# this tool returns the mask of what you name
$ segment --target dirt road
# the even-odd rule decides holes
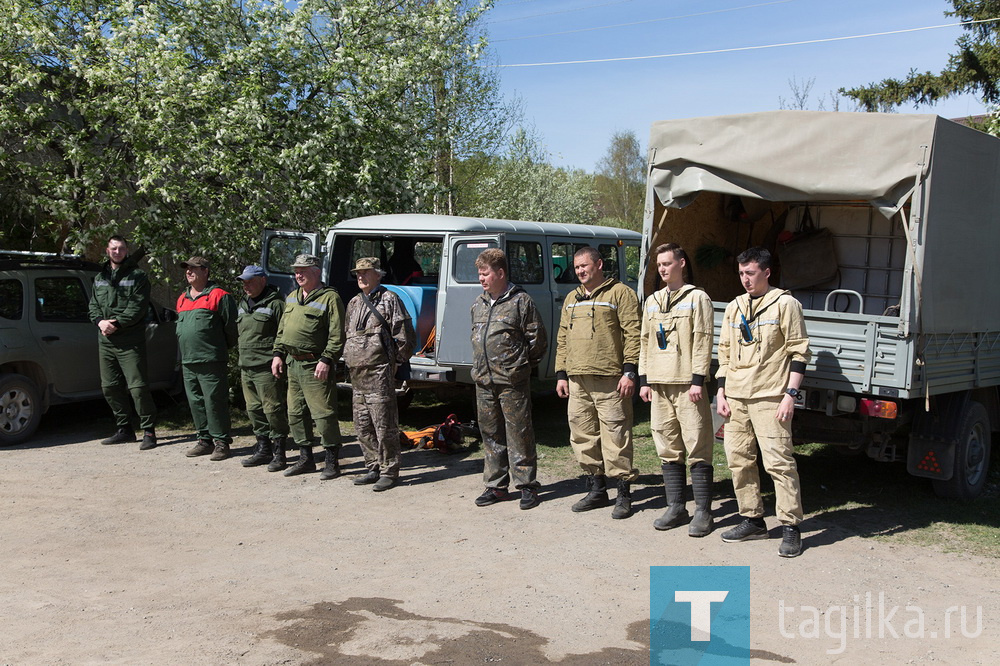
[[[522,512],[514,501],[479,509],[472,501],[481,491],[481,461],[421,451],[405,452],[403,484],[383,494],[350,483],[361,467],[357,444],[345,445],[346,476],[322,483],[316,474],[293,478],[241,467],[238,457],[218,463],[183,456],[191,440],[180,434],[162,436],[159,449],[139,453],[138,445],[100,446],[98,431],[42,432],[32,443],[0,450],[0,513],[2,517],[0,599],[4,628],[0,635],[0,664],[465,664],[484,663],[649,664],[649,567],[653,565],[751,566],[754,601],[745,614],[754,639],[734,653],[735,663],[753,658],[784,663],[993,663],[1000,644],[1000,568],[996,560],[861,539],[851,528],[851,512],[809,517],[803,526],[806,552],[793,561],[776,557],[778,529],[771,517],[772,540],[725,545],[715,533],[704,539],[689,538],[684,530],[656,533],[650,524],[662,511],[661,486],[638,487],[636,516],[613,522],[609,509],[574,515],[569,508],[580,488],[577,481],[547,479],[540,507]],[[863,611],[866,596],[898,611],[866,633]],[[719,482],[714,515],[723,527],[735,523],[732,494]],[[923,612],[922,639],[917,636],[916,610]],[[957,608],[965,606],[968,614],[963,626]]]

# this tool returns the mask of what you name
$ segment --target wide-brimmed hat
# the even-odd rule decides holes
[[[259,277],[267,277],[264,269],[256,265],[247,265],[237,279],[241,281]]]
[[[371,269],[377,271],[380,275],[384,275],[385,273],[381,268],[379,259],[374,257],[362,257],[357,260],[354,268],[350,270],[350,273],[355,274],[359,271]]]
[[[312,254],[300,254],[296,256],[295,262],[290,266],[293,268],[320,267],[321,266],[319,257]]]
[[[206,258],[199,256],[194,256],[180,263],[180,267],[186,269],[189,267],[210,268],[209,262]]]

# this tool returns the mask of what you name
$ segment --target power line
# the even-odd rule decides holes
[[[614,62],[656,59],[758,50],[782,47],[834,42],[916,32],[950,27],[989,23],[1000,21],[1000,17],[995,18],[958,22],[954,23],[848,36],[751,46],[665,54],[568,61],[560,61],[536,63],[523,63],[492,65],[499,68],[532,67],[559,65],[584,64]]]
[[[592,9],[628,3],[635,0],[613,0],[615,1],[605,3],[548,12],[506,19],[502,19],[487,21],[484,24],[493,24],[517,21],[560,14],[571,13]]]
[[[772,0],[774,1],[732,8],[727,8],[702,12],[633,22],[592,27],[549,33],[499,39],[491,39],[489,43],[495,43],[528,39],[556,36],[614,28],[626,27],[675,20],[698,17],[755,8],[792,2],[797,0]]]

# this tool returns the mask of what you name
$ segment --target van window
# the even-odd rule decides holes
[[[478,270],[475,265],[475,261],[483,250],[497,247],[497,242],[490,240],[476,240],[456,243],[452,271],[453,279],[458,283],[479,283]]]
[[[510,280],[516,284],[541,284],[544,280],[544,266],[542,256],[542,245],[536,242],[512,241],[507,243],[507,257],[510,270]]]
[[[37,302],[36,317],[38,321],[57,322],[87,322],[89,318],[89,303],[81,279],[68,277],[55,277],[53,278],[38,278],[35,282],[35,290]]]
[[[618,260],[617,245],[600,244],[598,249],[603,261],[603,271],[605,278],[619,278],[618,265]]]
[[[625,277],[624,281],[633,284],[637,285],[640,273],[640,247],[637,245],[629,244],[624,247],[625,253]]]
[[[312,254],[313,246],[310,239],[302,237],[292,237],[276,236],[269,239],[267,257],[267,272],[272,273],[289,275],[294,273],[294,269],[290,267],[295,261],[296,256],[300,254]]]
[[[23,313],[23,285],[18,279],[4,279],[0,281],[0,318],[11,320],[21,320]]]
[[[442,249],[442,240],[436,239],[405,237],[396,236],[390,239],[382,237],[355,237],[351,251],[350,267],[352,268],[360,257],[377,257],[386,273],[383,280],[387,284],[405,285],[416,284],[436,284],[439,278]]]
[[[588,245],[585,243],[576,243],[556,242],[551,245],[552,267],[555,282],[563,284],[576,284],[578,281],[575,274],[573,257],[575,252]]]

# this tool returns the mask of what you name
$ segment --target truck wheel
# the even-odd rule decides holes
[[[960,421],[958,441],[955,450],[954,472],[952,478],[946,481],[933,481],[934,492],[940,497],[970,500],[978,496],[984,488],[988,474],[991,444],[991,429],[987,411],[981,403],[971,400],[966,407]]]
[[[0,445],[13,445],[28,439],[38,427],[42,412],[42,406],[39,392],[33,383],[26,377],[16,374],[0,374]]]

